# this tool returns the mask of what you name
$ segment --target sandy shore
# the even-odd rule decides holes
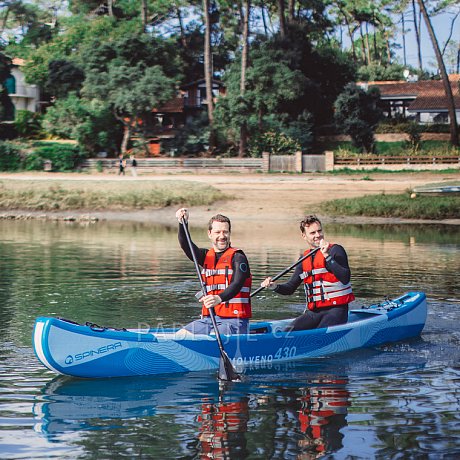
[[[190,181],[204,183],[215,187],[231,198],[227,200],[216,203],[211,207],[196,207],[191,210],[194,221],[206,222],[212,214],[219,212],[229,216],[234,222],[272,222],[283,223],[297,221],[314,206],[323,201],[334,199],[384,193],[388,194],[399,193],[430,183],[438,183],[450,180],[459,180],[460,172],[447,174],[435,173],[376,174],[364,172],[362,174],[335,176],[320,174],[305,174],[299,175],[277,174],[158,174],[144,175],[134,178],[129,176],[119,177],[113,174],[43,173],[0,173],[0,180],[5,179],[22,181],[41,180],[49,182],[76,181],[175,181],[185,187]],[[177,221],[174,219],[175,208],[169,208],[134,211],[110,211],[59,213],[54,215],[88,215],[100,219],[151,222],[175,225]],[[331,218],[327,216],[320,216],[324,222],[365,223],[441,223],[437,221],[377,218]],[[441,221],[442,223],[460,225],[460,218]],[[42,215],[44,212],[32,213],[28,211],[23,214]],[[8,214],[21,213],[20,209]]]

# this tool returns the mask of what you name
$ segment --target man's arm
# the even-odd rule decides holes
[[[179,228],[178,237],[179,243],[182,249],[188,258],[193,261],[193,257],[189,247],[185,231],[182,224],[179,224]],[[193,249],[198,263],[201,266],[203,266],[205,258],[207,251],[206,249],[199,248],[192,242]]]
[[[242,252],[237,251],[235,254],[232,261],[232,265],[233,273],[231,282],[227,288],[223,292],[219,294],[220,299],[221,297],[222,302],[226,302],[230,300],[238,294],[243,286],[246,280],[250,275],[250,270],[248,262],[246,255]]]
[[[300,277],[302,270],[302,264],[296,265],[296,267],[294,272],[291,277],[287,282],[282,284],[278,284],[274,290],[277,293],[283,295],[292,295],[300,285],[302,281]]]
[[[333,245],[329,251],[329,255],[326,259],[326,268],[336,276],[343,284],[347,284],[350,282],[351,274],[350,268],[348,262],[348,258],[346,252],[342,246],[338,245]]]

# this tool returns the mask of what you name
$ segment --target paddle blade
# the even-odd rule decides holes
[[[218,379],[226,381],[241,381],[241,378],[234,368],[227,354],[223,352],[220,359],[219,366]]]

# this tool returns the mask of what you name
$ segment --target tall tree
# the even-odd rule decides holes
[[[163,39],[152,37],[142,33],[135,33],[128,36],[121,36],[116,40],[109,42],[101,43],[96,39],[85,48],[82,58],[85,64],[84,72],[86,76],[82,91],[83,97],[90,100],[95,99],[107,102],[112,110],[114,115],[125,127],[125,133],[121,147],[122,153],[126,150],[132,131],[137,130],[143,139],[147,140],[148,132],[153,121],[152,109],[161,107],[164,103],[175,96],[176,86],[181,76],[176,56],[177,51],[170,42]]]
[[[458,130],[458,126],[456,118],[455,102],[454,99],[452,89],[446,69],[435,32],[430,19],[424,0],[417,0],[423,17],[430,37],[435,54],[439,70],[441,74],[448,107],[450,126],[450,141],[453,146],[459,146]]]
[[[242,45],[241,68],[240,95],[242,99],[244,99],[246,84],[246,72],[248,67],[249,51],[249,21],[251,4],[249,0],[245,0],[243,3],[243,24]],[[248,135],[247,122],[244,120],[241,126],[240,131],[239,156],[243,157],[246,152]]]
[[[206,91],[206,96],[208,117],[210,128],[209,150],[213,150],[215,146],[215,137],[213,123],[214,125],[214,105],[212,87],[213,89],[213,69],[211,43],[211,27],[210,4],[210,0],[203,0],[203,13],[205,29],[204,52],[204,68]]]
[[[280,34],[283,38],[286,34],[286,26],[285,1],[283,0],[278,0],[278,7],[279,27]]]
[[[421,50],[421,39],[420,22],[417,17],[416,1],[419,1],[417,0],[412,0],[412,8],[413,16],[414,30],[416,38],[417,48],[417,53],[419,66],[419,70],[423,72],[423,66]]]

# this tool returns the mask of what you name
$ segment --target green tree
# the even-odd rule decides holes
[[[87,49],[87,57],[85,71],[86,77],[82,91],[83,97],[107,102],[117,120],[124,125],[124,135],[121,147],[122,152],[126,151],[133,129],[137,130],[145,140],[144,145],[147,150],[146,136],[153,121],[152,109],[159,107],[175,95],[177,84],[180,79],[179,67],[173,43],[159,38],[149,37],[144,34],[135,34],[107,43],[95,43]]]
[[[306,79],[299,70],[291,70],[283,60],[282,52],[263,47],[258,50],[253,50],[251,54],[251,65],[246,72],[246,84],[243,98],[241,94],[240,62],[233,64],[226,76],[227,95],[219,99],[216,105],[216,124],[224,131],[230,143],[236,146],[240,141],[240,131],[242,126],[247,126],[248,131],[257,136],[268,130],[282,130],[283,121],[289,118],[286,113],[280,113],[280,107],[295,99],[301,91]]]
[[[381,110],[376,106],[380,96],[378,89],[372,88],[368,91],[364,91],[353,83],[349,83],[339,96],[334,104],[336,125],[340,131],[351,136],[353,145],[367,153],[374,151],[374,133],[377,125],[382,116]]]
[[[65,60],[54,60],[49,63],[49,68],[48,77],[45,85],[47,93],[58,98],[64,98],[71,92],[79,92],[82,86],[85,76],[83,70],[78,67],[75,63]]]
[[[86,152],[94,154],[100,151],[116,152],[122,136],[122,131],[121,127],[115,119],[107,103],[100,100],[83,100],[72,93],[65,99],[58,99],[54,105],[48,109],[44,117],[43,123],[43,129],[50,134],[58,136],[63,138],[76,140]]]

